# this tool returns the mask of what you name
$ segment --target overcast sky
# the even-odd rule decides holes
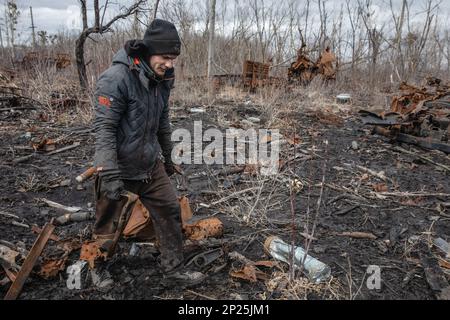
[[[78,0],[16,0],[21,12],[20,19],[17,28],[20,35],[20,39],[25,40],[30,39],[30,18],[29,7],[33,6],[33,12],[34,20],[37,31],[44,30],[51,34],[63,30],[71,31],[80,29],[81,25],[81,18]],[[374,8],[377,13],[379,19],[392,19],[388,10],[389,0],[374,0],[375,5]],[[443,22],[449,27],[450,9],[450,0],[442,0],[440,12]],[[337,12],[340,8],[344,0],[329,0],[327,6],[331,12]],[[418,10],[424,7],[425,0],[413,0],[413,9]],[[4,6],[0,4],[0,23],[4,23]],[[122,5],[133,2],[131,0],[116,0],[109,3],[119,3]],[[394,4],[399,5],[402,0],[393,0]],[[306,0],[298,0],[301,5]],[[160,6],[164,5],[165,0],[162,0]],[[221,2],[227,0],[218,0],[219,6]],[[92,1],[88,0],[88,4],[92,5]],[[203,3],[207,0],[197,0]],[[240,0],[244,2],[249,0]],[[271,0],[265,1],[270,3]],[[116,4],[116,11],[118,7]]]

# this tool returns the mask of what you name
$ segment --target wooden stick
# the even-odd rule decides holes
[[[186,291],[197,296],[204,298],[208,300],[216,300],[218,299],[214,298],[198,293],[191,290],[188,290]]]
[[[80,212],[83,209],[79,207],[73,207],[65,206],[55,202],[49,200],[44,198],[38,198],[36,199],[45,203],[49,206],[55,208],[64,210],[69,212],[72,213]]]
[[[28,161],[29,160],[35,156],[35,153],[32,154],[18,158],[14,159],[12,162],[13,164],[17,164]]]
[[[5,300],[16,300],[20,294],[24,284],[47,243],[51,235],[54,230],[55,226],[51,222],[46,224],[43,230],[39,236],[36,240],[29,254],[25,260],[15,280],[9,289],[4,299]]]
[[[423,160],[428,162],[434,165],[444,169],[448,171],[450,171],[450,167],[447,166],[436,162],[426,157],[421,155],[407,150],[397,146],[396,148],[395,146],[395,150],[411,155],[416,156]]]
[[[342,233],[337,235],[341,236],[354,238],[361,239],[369,239],[376,240],[377,238],[374,234],[370,233],[360,232],[344,232]]]
[[[450,197],[450,194],[438,193],[429,193],[411,192],[383,192],[378,194],[385,196],[402,197]]]
[[[86,181],[90,178],[97,172],[97,168],[96,167],[92,167],[90,168],[81,174],[77,177],[76,176],[76,180],[78,183],[82,183]]]
[[[205,207],[209,208],[211,207],[227,201],[234,198],[238,197],[238,196],[246,193],[252,191],[259,189],[259,187],[254,187],[252,188],[251,188],[239,191],[232,194],[223,198],[208,205]]]
[[[16,221],[11,221],[11,225],[12,225],[25,228],[28,229],[31,227],[25,224],[21,223],[20,223]]]
[[[47,154],[49,156],[53,155],[70,150],[74,149],[80,146],[82,144],[79,142],[75,142],[73,145],[65,147],[62,148],[54,151]]]
[[[0,215],[16,219],[20,220],[21,218],[16,215],[7,213],[2,211],[0,211]]]

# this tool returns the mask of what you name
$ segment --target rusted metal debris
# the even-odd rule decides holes
[[[428,78],[427,86],[423,87],[416,87],[403,82],[400,87],[400,94],[393,98],[390,111],[386,113],[377,114],[364,110],[360,112],[361,117],[364,124],[375,125],[373,133],[389,137],[400,142],[416,145],[426,149],[439,150],[450,154],[450,146],[449,142],[450,130],[450,85],[443,85],[441,80],[434,78]]]
[[[21,267],[20,271],[17,275],[15,280],[9,289],[4,299],[7,300],[15,300],[20,294],[24,284],[36,263],[43,250],[51,236],[55,228],[52,222],[46,224],[42,231],[36,240],[33,246]]]
[[[272,261],[261,261],[255,262],[247,258],[238,252],[234,251],[229,254],[229,256],[233,261],[230,273],[230,276],[234,278],[248,281],[254,283],[260,280],[264,281],[268,279],[268,274],[262,271],[259,267],[272,268],[278,265],[277,263]]]
[[[185,235],[190,239],[196,241],[205,239],[210,238],[218,238],[223,236],[223,223],[217,218],[209,218],[211,219],[206,219],[198,221],[194,223],[184,225],[183,228]]]
[[[48,279],[52,278],[56,276],[62,271],[65,269],[66,261],[67,263],[68,256],[64,256],[63,258],[59,259],[53,259],[47,260],[42,264],[41,269],[39,273],[44,279]]]
[[[69,54],[65,53],[61,53],[51,54],[35,52],[27,52],[20,63],[23,68],[28,69],[33,67],[37,65],[44,65],[52,67],[54,66],[58,70],[64,69],[71,65],[71,58]]]
[[[23,90],[16,85],[13,81],[12,77],[8,76],[6,72],[0,72],[0,95],[4,96],[13,95],[21,95]]]
[[[80,260],[88,262],[91,269],[95,269],[95,263],[101,260],[105,260],[107,256],[107,253],[101,251],[101,245],[100,241],[96,240],[95,240],[84,243],[82,246],[80,254]]]
[[[297,59],[291,66],[288,70],[288,76],[289,82],[296,81],[300,82],[302,84],[309,84],[317,75],[321,75],[323,79],[328,81],[336,79],[337,67],[336,63],[337,61],[336,57],[328,46],[321,54],[318,60],[314,62],[309,58],[305,51],[306,46],[302,46],[297,52]]]
[[[266,63],[257,62],[246,60],[244,63],[243,69],[242,80],[244,88],[249,88],[253,90],[259,87],[269,84],[269,76],[270,64]]]

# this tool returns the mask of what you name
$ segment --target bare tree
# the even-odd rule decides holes
[[[81,5],[81,11],[83,23],[83,29],[76,42],[76,47],[75,52],[78,74],[81,88],[85,89],[88,87],[88,83],[84,53],[84,46],[87,39],[91,34],[103,34],[111,30],[112,25],[117,21],[128,17],[136,12],[144,1],[142,0],[137,1],[132,5],[124,10],[123,13],[117,15],[104,25],[103,23],[103,19],[108,7],[108,0],[103,7],[103,13],[101,21],[100,18],[100,10],[98,0],[94,0],[94,6],[95,18],[94,27],[88,27],[87,18],[87,0],[79,0]]]
[[[156,0],[155,5],[153,10],[153,14],[152,16],[153,20],[156,19],[157,14],[160,1],[161,0]]]
[[[15,41],[16,29],[18,21],[18,19],[20,15],[20,11],[19,11],[15,0],[11,0],[7,2],[7,20],[9,25],[7,25],[7,29],[9,29],[9,35],[10,43],[12,51],[12,56],[15,57]]]
[[[366,33],[368,38],[369,55],[369,80],[372,87],[375,83],[377,64],[378,60],[381,46],[383,38],[383,34],[382,27],[378,29],[374,21],[374,13],[371,8],[372,6],[372,0],[365,0],[365,2],[358,0],[358,11],[366,29]]]
[[[211,81],[212,72],[212,68],[214,56],[214,43],[215,31],[216,9],[216,0],[210,0],[210,15],[209,13],[210,19],[209,35],[208,48],[208,60],[207,76]]]

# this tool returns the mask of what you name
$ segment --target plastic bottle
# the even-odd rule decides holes
[[[329,279],[331,275],[331,268],[327,265],[320,261],[308,255],[307,254],[304,266],[304,272],[311,282],[316,283],[316,284],[325,281]],[[272,257],[276,259],[284,262],[289,263],[289,257],[292,250],[292,246],[286,243],[278,237],[273,236],[268,238],[267,239],[264,246],[267,253],[269,253]],[[300,268],[305,256],[305,252],[303,248],[299,247],[295,247],[294,254],[294,266],[298,269]]]

